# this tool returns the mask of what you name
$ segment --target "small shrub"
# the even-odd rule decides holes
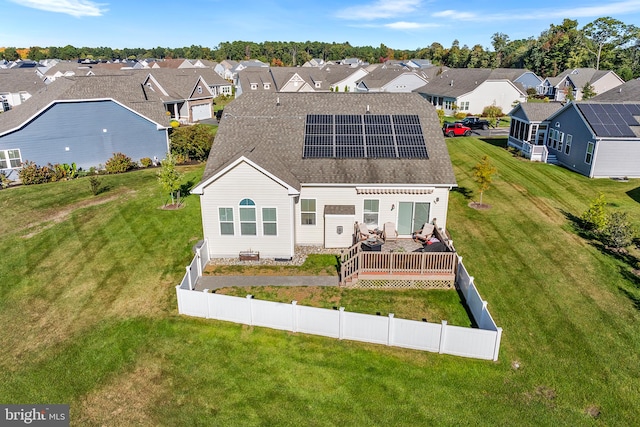
[[[126,172],[130,170],[135,169],[136,165],[131,159],[131,158],[122,153],[114,153],[112,157],[106,162],[105,167],[107,173],[121,173]]]
[[[617,249],[625,248],[631,245],[634,239],[635,231],[628,219],[626,212],[614,212],[607,216],[606,224],[602,232],[602,241],[606,246]]]
[[[0,188],[2,188],[3,189],[8,187],[10,183],[10,181],[4,172],[0,172]]]
[[[583,227],[587,230],[598,232],[600,232],[604,230],[607,224],[608,216],[605,209],[607,204],[603,193],[600,193],[596,198],[591,201],[589,207],[580,217]]]
[[[33,162],[27,161],[22,164],[22,167],[19,172],[19,177],[22,184],[27,185],[37,184],[49,182],[51,181],[52,171],[49,167],[45,166],[41,167]]]
[[[89,177],[89,183],[90,189],[92,193],[94,196],[99,194],[101,190],[101,182],[97,175],[93,175]]]
[[[459,112],[454,115],[455,119],[460,120],[461,120],[467,117],[467,113]]]
[[[152,159],[148,157],[143,157],[145,158],[140,159],[140,163],[142,167],[146,168],[150,167],[153,163]]]
[[[56,164],[52,166],[50,164],[49,166],[52,171],[51,181],[61,181],[75,179],[78,175],[78,171],[75,163],[69,164],[64,163],[62,164]]]
[[[183,154],[178,154],[174,156],[175,165],[176,164],[184,164],[190,161],[189,157]]]

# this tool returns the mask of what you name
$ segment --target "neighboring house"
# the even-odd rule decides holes
[[[355,222],[364,222],[371,229],[382,229],[384,222],[393,222],[400,237],[409,237],[425,223],[436,219],[439,226],[446,228],[449,190],[457,185],[435,109],[418,94],[245,93],[226,108],[201,181],[191,192],[201,196],[203,229],[211,257],[237,257],[241,251],[259,252],[261,258],[289,259],[294,256],[297,245],[322,245],[333,248],[351,247]]]
[[[556,155],[559,164],[591,178],[610,177],[640,177],[640,103],[613,103],[571,102],[547,118],[549,128],[546,142],[549,152]]]
[[[123,75],[119,76],[101,76],[60,78],[36,94],[26,104],[0,115],[0,169],[13,180],[17,179],[17,172],[23,162],[32,161],[39,165],[62,163],[75,163],[79,167],[85,169],[103,164],[116,152],[122,152],[137,161],[144,157],[163,159],[169,149],[168,130],[169,123],[162,100],[142,86],[138,75]]]
[[[408,61],[404,61],[405,64],[409,67],[413,68],[422,69],[431,68],[433,65],[430,60],[426,59],[412,59]]]
[[[533,161],[552,162],[556,159],[554,154],[549,160],[548,150],[546,144],[548,129],[548,123],[546,119],[557,111],[562,108],[562,104],[558,102],[530,102],[518,104],[509,114],[511,118],[508,142],[508,146],[514,147],[522,151],[525,157]]]
[[[223,78],[227,80],[233,80],[233,74],[232,70],[238,66],[238,62],[231,60],[224,60],[214,66],[214,71]]]
[[[367,72],[361,69],[335,65],[331,64],[320,68],[312,67],[288,67],[250,68],[240,71],[237,76],[236,97],[240,97],[243,93],[256,92],[314,92],[343,91],[346,85],[350,91],[355,91],[355,85],[355,76],[365,76]]]
[[[214,94],[203,75],[207,75],[207,79],[219,81],[219,76],[213,71],[209,69],[156,69],[149,71],[147,77],[141,82],[164,101],[166,110],[172,118],[184,124],[193,123],[213,117],[212,108]]]
[[[538,94],[546,96],[553,100],[562,102],[572,99],[578,101],[583,100],[583,90],[586,84],[590,84],[594,93],[599,94],[608,91],[621,85],[625,82],[615,72],[606,70],[596,70],[592,68],[578,68],[567,70],[555,77],[548,77],[541,83],[537,90]]]
[[[21,104],[29,99],[32,95],[45,87],[45,84],[33,69],[24,70],[22,69],[8,69],[0,71],[0,112],[7,111]]]
[[[316,58],[312,58],[312,59],[306,62],[301,66],[304,67],[322,67],[325,65],[325,61],[322,59]]]
[[[426,73],[409,71],[404,68],[396,67],[378,67],[365,76],[361,80],[357,82],[356,91],[363,92],[388,92],[409,93],[428,84]]]
[[[616,103],[625,102],[640,103],[640,79],[633,79],[621,85],[600,94],[589,100],[592,102],[611,102]]]
[[[527,102],[526,90],[521,84],[516,82],[519,77],[531,73],[527,70],[519,69],[484,69],[480,68],[452,69],[443,69],[439,67],[427,69],[429,78],[427,84],[415,91],[421,94],[437,108],[445,111],[445,115],[452,115],[457,112],[477,115],[482,113],[486,106],[499,106],[505,113],[513,108],[513,104]]]

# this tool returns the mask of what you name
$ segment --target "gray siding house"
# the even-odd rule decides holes
[[[640,103],[607,103],[571,102],[548,118],[549,127],[546,145],[549,151],[557,156],[558,163],[568,168],[591,178],[610,177],[640,177]]]
[[[50,84],[45,91],[36,94],[26,103],[0,115],[0,169],[11,179],[17,179],[17,172],[23,162],[30,161],[40,165],[60,163],[74,163],[84,169],[103,164],[116,152],[122,152],[137,161],[144,157],[163,159],[169,149],[168,130],[168,120],[161,100],[145,91],[137,76],[85,77],[61,78]]]
[[[509,135],[508,140],[508,146],[516,148],[522,152],[525,157],[533,161],[540,161],[544,162],[555,163],[555,155],[549,156],[549,152],[546,145],[548,130],[548,123],[546,119],[561,108],[562,104],[558,102],[552,102],[550,103],[523,103],[516,105],[509,114],[511,118]]]

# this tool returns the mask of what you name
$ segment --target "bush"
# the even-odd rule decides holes
[[[619,249],[627,247],[633,242],[635,235],[635,231],[628,220],[626,212],[614,212],[607,216],[606,225],[602,231],[602,243],[611,248]]]
[[[107,173],[121,173],[126,172],[130,170],[135,169],[136,165],[131,159],[131,158],[122,153],[114,153],[112,157],[106,162],[105,167]]]
[[[493,106],[488,106],[483,109],[482,117],[496,118],[504,116],[504,114],[501,107],[496,106],[492,105]]]
[[[69,164],[64,163],[62,164],[56,164],[52,166],[50,164],[49,166],[52,171],[51,181],[61,181],[75,179],[78,175],[78,171],[75,163]]]
[[[170,151],[176,158],[180,156],[184,158],[201,162],[206,161],[214,139],[211,127],[201,124],[181,127],[172,130],[171,137]]]
[[[7,177],[4,172],[0,172],[0,188],[3,189],[8,187],[10,182],[10,181]]]
[[[101,191],[101,182],[98,176],[94,175],[89,177],[89,183],[90,189],[93,195],[98,195]]]
[[[591,230],[596,232],[600,232],[604,230],[607,224],[608,216],[605,209],[607,204],[603,193],[600,193],[596,198],[591,201],[589,207],[580,217],[580,218],[583,223],[583,227],[587,230]]]
[[[467,113],[466,113],[459,112],[454,115],[454,119],[461,120],[467,117]]]
[[[49,182],[52,180],[52,171],[49,167],[45,166],[41,167],[34,163],[35,162],[25,161],[22,165],[22,167],[18,173],[21,182],[25,185],[39,184]]]
[[[148,157],[143,157],[145,158],[140,159],[140,163],[142,167],[146,168],[150,167],[153,163],[152,159]]]

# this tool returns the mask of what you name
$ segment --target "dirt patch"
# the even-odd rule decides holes
[[[77,408],[71,408],[74,418],[74,424],[80,425],[119,426],[144,425],[157,425],[157,421],[153,419],[152,413],[157,411],[152,407],[162,400],[161,398],[165,392],[162,383],[162,371],[160,362],[155,360],[142,359],[133,372],[128,372],[114,378],[107,384],[90,392],[79,404]]]
[[[177,204],[173,203],[175,204],[167,204],[160,207],[159,208],[159,209],[166,210],[177,210],[181,209],[185,207],[185,204],[183,203]]]
[[[57,210],[50,210],[44,213],[46,219],[35,223],[29,223],[24,228],[32,231],[21,237],[28,239],[68,219],[73,212],[78,209],[105,204],[114,201],[124,194],[129,194],[134,193],[131,191],[112,194],[105,197],[88,199],[72,204]]]
[[[477,202],[472,202],[467,205],[470,207],[477,210],[487,210],[491,208],[491,205]]]

